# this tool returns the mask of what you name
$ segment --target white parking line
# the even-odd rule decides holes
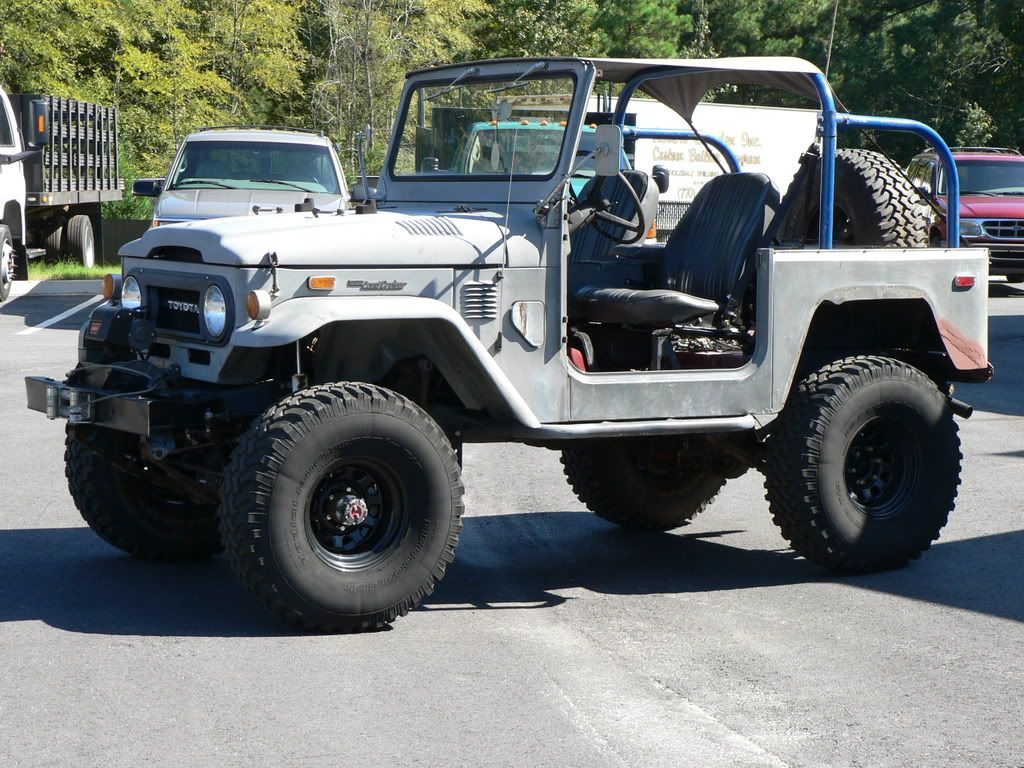
[[[17,332],[16,335],[29,335],[49,327],[102,300],[102,295],[97,295],[67,310],[36,325]]]

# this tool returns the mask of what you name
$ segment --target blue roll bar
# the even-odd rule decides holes
[[[906,119],[856,115],[837,112],[834,97],[823,74],[810,75],[820,101],[819,135],[822,141],[819,231],[819,248],[828,249],[833,248],[833,228],[835,193],[835,158],[838,129],[864,128],[888,131],[909,132],[924,138],[935,150],[943,166],[947,180],[947,243],[950,248],[960,247],[960,187],[955,161],[948,145],[935,130],[923,123]],[[658,138],[654,135],[655,129],[633,129],[623,125],[628,102],[640,85],[647,80],[668,77],[679,74],[680,70],[669,67],[653,67],[637,74],[623,88],[618,98],[612,122],[622,128],[624,135],[634,135],[638,138]],[[712,137],[705,136],[709,143],[722,151],[737,171],[739,163],[731,149],[720,140],[712,141]],[[665,138],[690,138],[680,135],[661,135]],[[692,134],[692,132],[666,131],[671,134]]]

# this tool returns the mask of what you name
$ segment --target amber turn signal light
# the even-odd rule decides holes
[[[334,276],[313,276],[308,278],[307,284],[310,289],[315,290],[331,290],[335,287],[336,279]]]
[[[264,321],[269,317],[271,310],[271,296],[267,291],[261,290],[255,290],[249,292],[246,303],[247,313],[250,319],[257,321]]]
[[[110,274],[104,275],[103,282],[103,296],[105,300],[119,299],[121,294],[122,276],[118,274]]]

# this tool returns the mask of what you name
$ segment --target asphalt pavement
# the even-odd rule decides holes
[[[962,426],[965,460],[959,503],[940,541],[919,561],[895,573],[835,578],[794,555],[771,523],[759,475],[752,472],[729,484],[712,507],[689,526],[671,533],[634,535],[601,522],[583,508],[565,484],[555,452],[520,446],[466,446],[466,524],[456,561],[432,599],[387,631],[357,636],[308,636],[281,625],[240,588],[222,557],[200,564],[172,565],[137,562],[103,543],[84,526],[66,490],[62,460],[63,426],[25,408],[23,375],[60,376],[74,364],[77,333],[88,306],[40,329],[40,325],[90,300],[89,295],[43,296],[32,293],[0,305],[0,766],[516,766],[870,766],[1024,767],[1024,514],[1024,291],[996,283],[990,287],[990,353],[998,374],[990,384],[957,387],[957,396],[978,409]]]

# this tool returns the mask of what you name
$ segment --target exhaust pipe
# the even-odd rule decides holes
[[[974,407],[949,395],[948,400],[949,404],[954,414],[964,419],[969,419],[972,415],[974,411]]]

